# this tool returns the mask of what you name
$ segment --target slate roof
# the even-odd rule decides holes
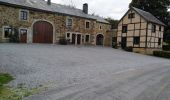
[[[80,9],[79,9],[72,7],[58,4],[54,3],[50,3],[52,4],[50,5],[49,6],[45,0],[0,0],[0,4],[6,4],[19,6],[31,8],[40,10],[47,11],[51,12],[64,14],[74,16],[80,17],[84,18],[97,20],[99,22],[106,23],[110,23],[108,22],[102,18],[83,13],[84,12]]]
[[[166,25],[154,16],[150,13],[134,7],[131,8],[134,10],[146,20],[150,22],[151,22],[162,25],[166,26]]]

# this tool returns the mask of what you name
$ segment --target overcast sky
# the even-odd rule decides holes
[[[81,9],[82,9],[82,5],[85,3],[88,3],[89,5],[89,13],[92,13],[90,14],[95,13],[97,15],[99,15],[103,17],[110,17],[116,19],[120,19],[125,13],[128,9],[128,6],[131,1],[132,0],[52,0],[52,2],[53,2],[66,5],[73,5],[78,8]]]

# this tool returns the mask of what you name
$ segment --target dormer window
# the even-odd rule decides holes
[[[129,19],[134,18],[135,18],[135,13],[130,13],[128,16]]]
[[[29,16],[29,11],[27,10],[20,10],[20,20],[23,21],[27,21]]]

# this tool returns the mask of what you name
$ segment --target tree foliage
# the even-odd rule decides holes
[[[168,11],[168,10],[170,7],[170,0],[132,0],[132,1],[129,6],[131,7],[132,6],[143,10],[151,13],[152,14],[167,25],[166,29],[165,30],[164,40],[167,41],[169,40],[167,40],[170,35],[170,25],[168,25],[168,23],[170,20],[170,15]]]
[[[169,18],[168,8],[170,5],[170,0],[132,0],[132,3],[131,1],[130,6],[132,6],[143,10],[151,13],[152,14],[160,20],[166,24],[167,24],[168,16]]]
[[[111,29],[117,29],[117,26],[119,21],[111,18],[110,18],[105,19],[111,24]]]

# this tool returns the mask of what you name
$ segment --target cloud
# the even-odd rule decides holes
[[[116,19],[120,19],[128,9],[129,3],[132,1],[130,0],[52,0],[52,2],[53,2],[66,5],[72,5],[80,9],[82,9],[82,5],[85,3],[88,3],[89,5],[89,13],[93,14],[92,13],[99,15],[103,17],[110,17]]]

